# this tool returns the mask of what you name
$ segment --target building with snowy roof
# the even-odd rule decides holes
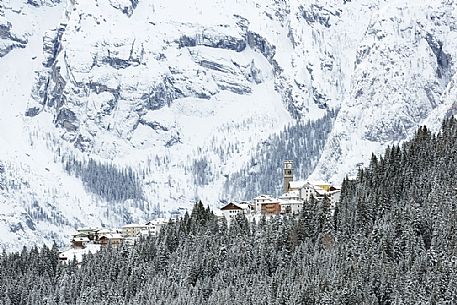
[[[222,216],[226,218],[228,222],[235,217],[240,214],[246,214],[250,213],[250,205],[247,203],[239,203],[231,202],[219,209],[222,213]]]
[[[138,236],[141,231],[147,230],[149,229],[149,225],[145,224],[127,224],[122,227],[122,235],[125,237],[134,237]]]
[[[60,263],[67,263],[74,260],[78,263],[81,263],[83,259],[84,255],[88,255],[89,253],[93,253],[93,254],[97,252],[101,249],[101,245],[97,244],[90,243],[84,246],[84,248],[70,249],[63,252],[59,254],[58,258]]]
[[[116,233],[112,233],[110,234],[106,234],[100,235],[98,239],[98,243],[103,247],[109,246],[110,245],[114,248],[121,246],[123,242],[124,238],[121,234]]]
[[[281,214],[290,214],[297,215],[301,212],[303,208],[304,200],[300,198],[300,194],[298,190],[293,190],[295,191],[290,191],[284,194],[278,198],[281,210],[280,211]]]
[[[253,204],[255,208],[255,212],[259,214],[267,216],[278,215],[280,214],[281,208],[279,202],[279,200],[268,195],[259,195],[253,199]]]
[[[85,247],[90,241],[90,239],[88,237],[84,236],[76,236],[71,239],[71,241],[72,247],[75,249],[81,249],[85,248]]]
[[[284,162],[284,186],[285,194],[288,194],[292,192],[298,192],[299,200],[310,201],[312,197],[317,200],[321,200],[328,196],[331,202],[333,207],[339,202],[341,189],[327,182],[323,181],[307,181],[303,180],[293,181],[293,162],[288,160]]]

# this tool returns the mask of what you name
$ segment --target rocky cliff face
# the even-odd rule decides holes
[[[443,117],[451,114],[453,101],[448,94],[454,90],[455,61],[456,57],[455,46],[456,26],[455,3],[447,1],[433,3],[425,2],[411,3],[407,2],[386,4],[372,15],[371,20],[358,48],[349,94],[342,100],[341,109],[319,165],[313,175],[338,181],[348,174],[354,173],[357,167],[368,162],[372,152],[380,154],[385,147],[399,142],[411,136],[420,124],[439,125]],[[434,120],[428,119],[432,115]]]
[[[27,39],[19,34],[19,35],[12,31],[12,25],[6,15],[5,10],[5,5],[2,3],[0,3],[0,58],[4,56],[14,49],[17,48],[24,48],[27,43]]]
[[[48,31],[44,38],[45,68],[39,75],[27,115],[36,116],[43,110],[54,114],[54,125],[60,128],[64,138],[82,150],[104,155],[110,145],[109,154],[122,154],[122,147],[126,149],[136,147],[147,139],[159,137],[163,145],[178,143],[177,129],[161,118],[160,113],[165,107],[172,108],[174,103],[186,99],[193,101],[215,100],[222,94],[249,95],[264,82],[281,96],[281,102],[293,118],[307,118],[310,113],[315,117],[320,117],[331,107],[337,107],[344,90],[339,82],[346,76],[342,70],[341,55],[323,36],[327,31],[332,37],[337,35],[342,10],[338,8],[325,9],[314,4],[307,6],[271,1],[236,3],[226,1],[185,4],[185,10],[179,2],[129,2],[112,0],[105,2],[72,1],[66,9],[66,17],[58,28]]]
[[[323,154],[313,176],[337,181],[369,159],[369,155],[406,138],[422,123],[436,124],[443,116],[455,113],[455,5],[454,1],[412,1],[250,0],[246,1],[212,0],[177,1],[111,0],[102,1],[6,0],[0,7],[0,93],[8,102],[0,101],[9,115],[0,118],[2,153],[8,190],[4,189],[1,203],[14,202],[15,213],[1,216],[6,219],[1,241],[17,235],[39,241],[54,236],[57,241],[65,235],[51,232],[67,232],[77,225],[102,223],[116,225],[126,220],[141,221],[151,217],[159,209],[170,210],[188,206],[198,197],[216,206],[227,178],[250,163],[255,149],[268,146],[267,139],[295,119],[316,121],[331,109],[340,110]],[[110,202],[93,194],[83,186],[89,182],[68,175],[68,159],[118,165],[120,173],[132,171],[141,178],[143,201]],[[86,177],[97,177],[91,171]],[[93,181],[92,189],[100,185]],[[54,223],[45,219],[60,219]]]

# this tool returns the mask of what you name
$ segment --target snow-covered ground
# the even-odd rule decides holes
[[[81,249],[69,249],[59,254],[59,260],[64,263],[68,263],[74,261],[77,263],[81,263],[83,260],[84,255],[93,254],[101,250],[101,245],[99,244],[87,244],[85,248]]]
[[[456,49],[455,3],[451,1],[416,1],[248,0],[168,0],[146,1],[106,0],[36,1],[34,6],[20,0],[3,0],[0,7],[0,161],[6,169],[0,176],[10,187],[0,191],[0,248],[15,249],[27,244],[66,240],[69,233],[78,225],[120,225],[125,219],[125,212],[135,223],[147,220],[158,204],[163,212],[189,208],[197,198],[212,206],[219,206],[222,191],[226,178],[246,166],[259,143],[281,130],[294,119],[313,120],[320,118],[330,109],[340,108],[334,129],[312,178],[331,180],[336,183],[368,160],[372,152],[380,153],[387,145],[407,139],[422,122],[438,127],[442,117],[455,111],[454,60]],[[117,203],[107,202],[87,191],[80,180],[64,172],[61,157],[69,155],[132,168],[139,174],[147,203],[143,210],[133,201]],[[196,164],[206,164],[203,183],[196,183],[203,173],[195,173]]]
[[[0,190],[0,247],[10,250],[19,249],[24,245],[46,242],[50,245],[54,240],[60,242],[67,238],[73,226],[84,223],[101,225],[103,211],[97,208],[91,198],[83,188],[81,181],[64,174],[61,164],[55,162],[55,154],[46,144],[42,130],[52,130],[52,119],[48,114],[48,119],[43,118],[30,124],[24,115],[34,82],[35,73],[42,68],[43,54],[43,38],[44,32],[58,24],[63,14],[63,5],[36,8],[16,1],[6,1],[5,6],[10,9],[5,11],[7,20],[12,20],[13,29],[27,37],[28,42],[25,48],[20,48],[12,51],[0,59],[0,106],[2,114],[0,118],[0,161],[5,168],[4,178],[10,186],[6,189]],[[50,219],[37,220],[46,217]]]
[[[457,56],[456,39],[457,5],[452,1],[392,1],[383,5],[372,16],[363,39],[360,41],[349,93],[342,101],[340,111],[320,162],[312,176],[329,179],[334,182],[341,181],[345,175],[355,173],[357,167],[365,165],[369,162],[371,153],[381,154],[388,145],[397,144],[413,135],[419,125],[425,124],[437,131],[443,118],[456,113],[455,100],[455,70],[454,60]]]

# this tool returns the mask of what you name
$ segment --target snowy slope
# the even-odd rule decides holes
[[[5,169],[0,171],[0,247],[11,249],[22,246],[24,242],[64,241],[69,232],[79,225],[120,225],[127,219],[140,222],[149,219],[159,205],[163,212],[189,207],[197,199],[218,207],[221,196],[225,179],[247,165],[257,145],[295,119],[312,120],[320,118],[330,109],[340,109],[334,128],[320,162],[313,175],[317,179],[330,179],[337,181],[368,160],[372,151],[379,152],[387,145],[408,138],[418,124],[426,122],[433,125],[456,109],[454,102],[456,95],[453,59],[456,51],[455,3],[451,1],[428,1],[234,0],[71,0],[67,1],[37,0],[4,0],[0,6],[0,161]],[[90,192],[80,179],[65,172],[61,159],[70,156],[83,160],[91,159],[133,169],[141,178],[145,201],[110,202]]]
[[[455,67],[454,63],[456,56],[456,4],[451,1],[394,1],[383,4],[372,16],[371,20],[358,48],[354,71],[351,81],[349,94],[343,99],[338,117],[319,164],[313,176],[339,181],[347,174],[352,174],[358,167],[368,162],[372,152],[381,154],[387,146],[398,143],[412,135],[420,124],[426,124],[433,127],[440,126],[444,116],[452,114],[455,101]]]
[[[47,32],[45,39],[46,60],[37,80],[27,112],[34,120],[51,113],[59,135],[81,151],[154,173],[146,178],[145,187],[149,200],[168,206],[201,198],[216,205],[225,177],[236,171],[246,163],[257,144],[279,130],[294,117],[306,120],[319,118],[329,109],[338,107],[349,82],[359,36],[363,34],[366,21],[359,12],[369,12],[370,5],[334,4],[330,0],[324,8],[318,0],[304,4],[300,1],[191,1],[184,4],[180,1],[153,1],[125,2],[113,1],[73,1],[67,5],[65,17],[58,28]],[[207,161],[210,186],[195,186],[192,162],[203,158]],[[355,28],[350,25],[356,20],[363,26]]]
[[[0,103],[2,111],[0,118],[0,163],[1,167],[0,180],[0,248],[19,249],[24,245],[47,242],[48,243],[64,241],[72,231],[74,226],[89,225],[100,225],[105,218],[103,210],[96,207],[92,198],[87,195],[79,180],[65,175],[60,164],[56,162],[52,148],[46,145],[47,140],[40,130],[53,128],[49,121],[36,122],[36,126],[29,125],[24,116],[34,81],[34,71],[40,70],[43,58],[42,45],[42,38],[45,31],[59,23],[63,10],[63,5],[39,7],[7,1],[3,4],[7,8],[5,16],[11,21],[11,28],[28,38],[26,45],[7,54],[0,60]]]

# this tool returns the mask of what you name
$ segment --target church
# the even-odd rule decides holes
[[[257,196],[250,202],[236,203],[232,202],[221,208],[222,215],[229,221],[238,214],[242,214],[251,216],[260,215],[268,216],[283,215],[297,215],[302,211],[304,204],[313,198],[318,201],[328,197],[331,211],[333,212],[336,204],[339,202],[341,192],[339,188],[323,181],[310,181],[300,180],[294,181],[294,175],[293,160],[285,160],[283,170],[283,194],[277,198],[269,195],[262,194]]]
[[[284,194],[279,198],[287,201],[289,198],[303,202],[309,201],[312,197],[317,200],[322,200],[326,197],[328,197],[332,208],[339,202],[341,191],[341,189],[327,182],[321,181],[311,181],[305,180],[294,181],[293,174],[293,161],[289,160],[284,161],[283,178],[283,190]]]

